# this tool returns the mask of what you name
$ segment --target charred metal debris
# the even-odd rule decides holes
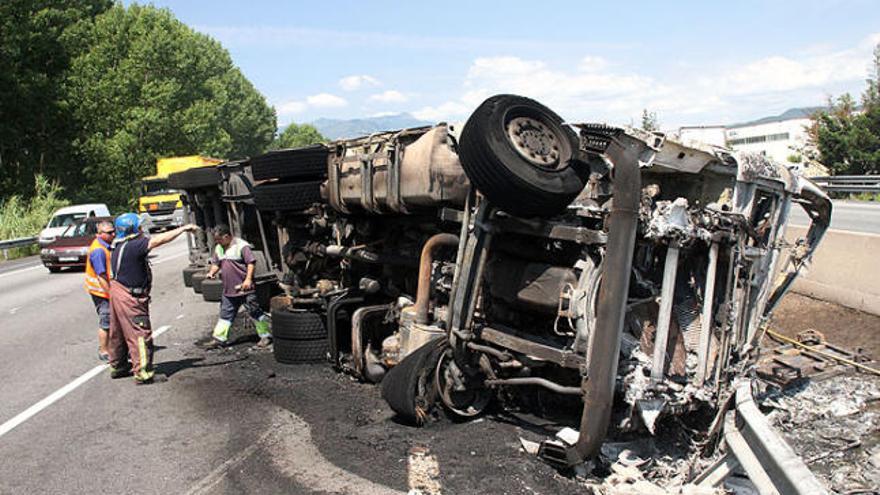
[[[480,104],[464,125],[449,124],[381,133],[255,157],[242,166],[247,191],[223,191],[233,226],[262,252],[282,292],[271,300],[276,357],[282,362],[300,362],[326,356],[333,365],[365,381],[381,383],[383,397],[402,420],[423,425],[441,412],[462,418],[476,417],[500,397],[576,413],[581,418],[566,440],[550,439],[539,445],[542,458],[566,469],[599,457],[607,435],[662,434],[663,422],[698,412],[708,418],[699,452],[707,460],[724,444],[723,456],[733,455],[752,477],[742,445],[755,449],[754,439],[736,440],[766,426],[750,407],[752,374],[768,317],[819,243],[829,223],[832,203],[813,183],[767,158],[693,143],[681,144],[662,134],[596,124],[568,124],[542,104],[516,95],[497,95]],[[791,207],[804,208],[813,221],[804,239],[791,246],[783,237]],[[766,455],[786,464],[790,460],[774,444]],[[193,247],[194,264],[208,245]],[[195,194],[194,217],[206,195]]]

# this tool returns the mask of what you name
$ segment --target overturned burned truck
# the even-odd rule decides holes
[[[732,382],[751,366],[766,319],[808,259],[828,226],[831,208],[828,198],[810,182],[761,156],[738,154],[719,148],[678,143],[660,134],[596,124],[569,125],[545,106],[520,96],[498,95],[482,103],[463,126],[442,124],[269,153],[252,159],[254,202],[278,245],[265,247],[285,294],[272,300],[276,358],[287,363],[327,357],[336,365],[368,381],[381,382],[383,396],[398,415],[416,424],[426,421],[437,408],[463,418],[478,415],[496,396],[542,397],[541,403],[583,408],[578,439],[570,445],[545,444],[544,455],[569,466],[597,454],[608,429],[615,397],[628,405],[624,427],[653,429],[658,416],[682,413],[702,405],[720,407],[733,393]],[[806,237],[796,245],[786,245],[783,235],[791,207],[803,207],[813,221]]]

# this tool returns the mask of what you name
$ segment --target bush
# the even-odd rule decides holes
[[[51,182],[42,175],[37,175],[35,179],[34,196],[27,201],[18,195],[11,196],[0,202],[0,240],[7,240],[20,237],[36,236],[56,210],[70,203],[61,198],[62,188],[55,182]],[[9,250],[9,257],[14,258],[38,253],[38,246],[34,245],[26,248],[17,248]]]

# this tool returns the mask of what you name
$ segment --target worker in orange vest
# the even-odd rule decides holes
[[[86,259],[85,280],[84,287],[91,297],[94,304],[99,321],[98,336],[98,358],[104,362],[109,360],[108,345],[108,334],[110,326],[109,282],[110,278],[110,247],[115,234],[114,225],[108,221],[98,222],[96,237],[90,245]]]

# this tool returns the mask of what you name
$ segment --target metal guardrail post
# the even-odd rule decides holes
[[[23,247],[27,247],[36,243],[38,238],[35,236],[33,237],[25,237],[7,240],[0,240],[0,249],[3,253],[4,260],[8,260],[8,250],[14,248]]]
[[[709,469],[697,477],[696,482],[702,486],[717,486],[739,463],[761,495],[823,495],[829,493],[803,461],[769,423],[754,401],[751,380],[742,380],[736,386],[736,409],[727,413],[724,423],[724,440],[728,450],[727,455]]]

